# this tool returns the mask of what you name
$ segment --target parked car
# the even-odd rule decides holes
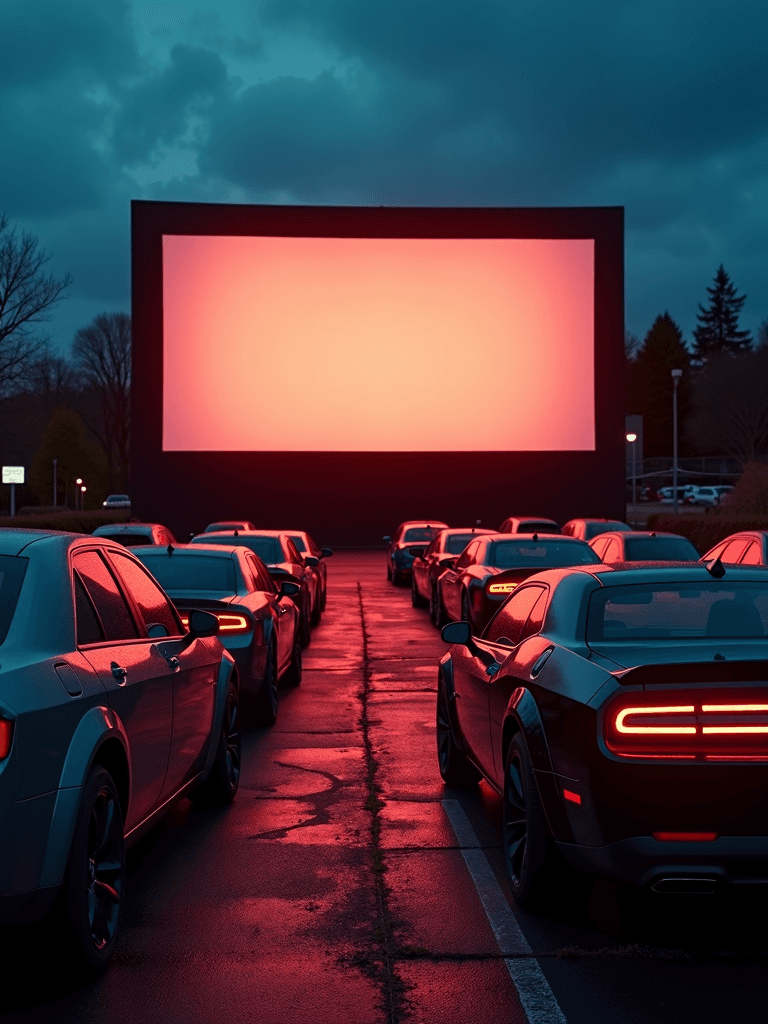
[[[219,639],[235,660],[242,693],[253,700],[252,710],[259,725],[272,725],[276,721],[278,706],[277,688],[280,679],[293,686],[299,685],[302,677],[302,660],[298,610],[292,599],[300,590],[298,583],[285,580],[277,586],[261,560],[252,552],[241,546],[189,545],[168,548],[143,548],[134,553],[162,586],[177,608],[183,624],[187,624],[192,609],[201,607],[217,617],[219,624]]]
[[[387,535],[383,539],[388,545],[386,557],[387,558],[386,577],[396,586],[410,578],[414,556],[413,552],[416,547],[423,551],[425,546],[430,543],[440,530],[448,528],[448,524],[438,520],[419,520],[402,522],[392,537]]]
[[[152,523],[131,522],[104,525],[95,529],[92,535],[115,541],[127,547],[176,544],[177,542],[170,530],[161,524]]]
[[[571,536],[581,540],[589,541],[600,534],[610,531],[629,531],[633,528],[624,522],[607,519],[591,518],[573,519],[564,524],[561,530],[562,535]]]
[[[588,543],[602,561],[609,564],[645,561],[699,561],[699,554],[692,542],[685,537],[672,533],[649,531],[612,531],[600,535]]]
[[[437,592],[437,581],[442,572],[452,564],[468,544],[478,536],[493,533],[491,530],[467,527],[441,530],[425,549],[416,546],[411,549],[413,555],[412,574],[412,602],[415,607],[423,607],[429,605],[431,618],[435,625],[439,625],[439,604]]]
[[[663,504],[674,504],[673,496],[675,490],[671,487],[667,486],[659,489],[657,493],[658,501]],[[679,505],[687,504],[690,491],[689,486],[679,486],[677,489],[677,500]]]
[[[446,625],[441,635],[452,646],[439,664],[436,723],[438,766],[449,786],[470,785],[483,776],[502,797],[502,846],[511,892],[519,904],[534,907],[562,889],[566,864],[576,871],[662,892],[711,892],[730,883],[765,887],[768,882],[768,692],[765,669],[768,654],[768,577],[761,569],[729,568],[721,579],[699,565],[624,569],[593,565],[538,573],[516,589],[479,637],[465,621]]]
[[[255,530],[254,524],[249,521],[241,520],[230,520],[211,523],[205,529],[204,533],[217,532],[240,530]]]
[[[554,520],[537,517],[510,517],[501,524],[498,532],[505,533],[517,533],[560,534],[561,530],[559,526]]]
[[[500,604],[530,575],[546,568],[599,563],[598,557],[585,542],[569,537],[532,534],[511,535],[495,533],[472,540],[452,565],[445,569],[438,579],[438,620],[467,620],[475,631],[479,631],[496,611]]]
[[[688,497],[688,503],[695,506],[714,507],[720,505],[723,495],[729,493],[732,488],[727,485],[701,485],[692,487]]]
[[[713,559],[720,558],[722,562],[746,565],[768,565],[768,531],[744,531],[730,535],[711,548],[701,559],[702,562],[708,562]]]
[[[238,531],[200,534],[190,539],[191,544],[212,544],[230,546],[236,545],[246,547],[258,556],[265,565],[269,573],[278,584],[284,580],[300,583],[300,592],[292,598],[299,609],[299,631],[302,647],[307,647],[311,638],[311,615],[314,598],[313,589],[316,585],[316,578],[313,572],[317,559],[310,555],[302,557],[286,532],[265,530],[251,531]]]
[[[66,934],[57,955],[91,971],[105,967],[116,945],[125,885],[125,846],[144,833],[176,797],[186,793],[224,805],[235,799],[240,773],[239,686],[235,663],[216,637],[219,621],[205,611],[191,611],[187,631],[167,595],[128,549],[100,538],[49,531],[6,529],[0,533],[0,803],[4,835],[0,860],[0,922],[28,924],[52,910]]]
[[[313,626],[319,624],[322,613],[325,609],[327,600],[327,567],[323,559],[333,556],[333,550],[329,547],[319,548],[312,539],[308,533],[301,531],[289,531],[288,535],[303,558],[309,555],[318,559],[318,564],[312,568],[317,578],[313,593],[312,622]]]
[[[131,508],[131,502],[129,496],[125,494],[111,494],[102,502],[103,507],[108,509],[127,508]]]

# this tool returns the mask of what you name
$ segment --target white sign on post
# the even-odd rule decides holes
[[[24,484],[25,480],[25,468],[22,466],[2,466],[2,484]]]

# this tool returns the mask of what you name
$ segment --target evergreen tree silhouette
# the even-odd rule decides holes
[[[726,352],[732,354],[750,349],[753,341],[749,331],[739,329],[738,324],[739,313],[746,299],[746,295],[738,296],[729,276],[721,263],[716,273],[713,287],[706,287],[710,297],[709,307],[705,309],[700,303],[697,317],[698,325],[694,330],[694,358],[697,363],[704,364],[709,359]]]

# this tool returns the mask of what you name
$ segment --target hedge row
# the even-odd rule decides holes
[[[7,516],[0,517],[0,528],[49,529],[90,534],[99,526],[119,522],[127,522],[130,517],[130,509],[118,509],[109,511],[80,512],[59,510],[53,510],[43,513],[11,517]]]
[[[679,534],[688,538],[696,547],[703,554],[718,542],[733,533],[750,530],[768,530],[768,515],[757,515],[753,513],[733,513],[726,515],[722,513],[697,516],[676,515],[668,513],[659,513],[648,516],[646,529]]]

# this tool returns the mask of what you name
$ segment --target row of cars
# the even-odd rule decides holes
[[[45,916],[62,934],[61,950],[77,967],[95,971],[105,966],[115,947],[124,893],[126,845],[141,836],[178,796],[222,806],[232,802],[239,785],[241,696],[248,695],[256,721],[267,726],[276,720],[278,681],[298,686],[302,673],[301,652],[325,607],[327,582],[322,560],[332,554],[301,531],[258,531],[251,523],[225,523],[181,546],[163,525],[131,523],[99,528],[92,536],[37,530],[0,530],[0,817],[7,835],[18,838],[0,847],[0,924],[31,923]]]
[[[585,878],[596,875],[662,893],[710,894],[725,886],[765,887],[768,875],[768,530],[727,537],[701,559],[606,563],[596,555],[595,540],[622,537],[629,543],[635,531],[608,529],[590,541],[537,533],[515,538],[499,532],[443,529],[429,543],[446,550],[451,537],[470,536],[451,573],[473,546],[478,553],[516,543],[533,548],[554,542],[553,563],[567,549],[574,561],[517,573],[495,564],[486,579],[509,588],[487,621],[473,622],[473,606],[455,608],[441,635],[450,646],[439,665],[436,713],[437,757],[441,776],[449,786],[469,786],[484,777],[502,798],[503,850],[511,892],[522,906],[537,907],[581,891]],[[414,580],[426,553],[413,560]]]

